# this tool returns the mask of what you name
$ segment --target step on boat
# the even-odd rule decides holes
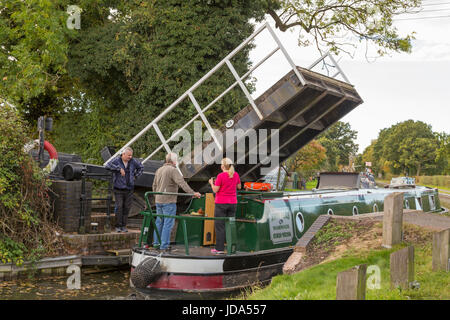
[[[437,189],[428,188],[396,180],[394,184],[385,188],[377,188],[372,178],[364,174],[352,173],[321,173],[316,189],[310,191],[288,192],[258,192],[242,191],[238,193],[238,202],[236,216],[231,218],[214,218],[214,198],[211,193],[199,199],[192,199],[188,209],[176,216],[177,223],[171,252],[161,252],[151,247],[153,231],[156,217],[160,216],[151,209],[149,196],[162,193],[146,192],[148,209],[141,213],[144,217],[139,243],[132,251],[131,274],[131,284],[143,293],[158,290],[177,292],[224,292],[237,290],[249,286],[268,283],[274,275],[281,274],[284,263],[293,252],[293,247],[320,215],[339,215],[348,216],[383,211],[385,197],[394,192],[402,192],[404,199],[404,208],[435,212],[441,211]],[[226,252],[222,256],[211,253],[214,243],[214,220],[224,219],[226,223]],[[177,194],[190,197],[193,195]]]

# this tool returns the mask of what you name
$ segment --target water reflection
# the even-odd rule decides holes
[[[81,288],[77,290],[71,290],[67,288],[67,280],[70,275],[64,276],[53,277],[38,279],[20,279],[13,281],[6,281],[0,282],[0,300],[169,300],[192,299],[224,299],[232,297],[239,293],[200,294],[194,293],[190,294],[170,293],[162,293],[158,291],[149,291],[145,293],[136,290],[129,285],[129,269],[103,273],[81,274]]]

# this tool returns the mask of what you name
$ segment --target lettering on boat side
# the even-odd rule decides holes
[[[225,305],[225,308],[219,308],[215,306],[197,306],[191,304],[182,308],[182,315],[206,315],[211,318],[220,313],[226,317],[234,315],[261,315],[265,312],[267,305],[260,304],[251,305],[253,304],[247,304],[237,305],[235,304]]]
[[[293,237],[293,229],[291,212],[289,208],[285,206],[284,202],[275,202],[267,201],[265,205],[267,210],[269,210],[269,219],[270,237],[273,244],[283,243],[287,242],[291,242]],[[277,205],[281,203],[282,207],[275,207],[274,204]]]

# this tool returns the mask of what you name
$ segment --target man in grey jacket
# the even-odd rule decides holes
[[[180,186],[186,193],[193,193],[195,198],[200,198],[201,194],[195,191],[185,182],[183,177],[176,167],[177,161],[177,155],[174,153],[169,153],[163,166],[156,171],[152,187],[154,192],[166,192],[177,193]],[[160,245],[155,231],[154,235],[153,246],[158,247],[162,250],[171,250],[169,248],[171,231],[174,225],[174,218],[167,218],[157,217],[156,224],[157,229],[161,237],[161,243]],[[176,211],[177,195],[155,195],[156,211],[157,214],[172,215],[176,215]]]

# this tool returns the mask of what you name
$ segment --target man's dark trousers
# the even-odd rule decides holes
[[[126,227],[128,219],[128,215],[130,211],[132,203],[133,194],[133,190],[125,189],[118,189],[114,188],[114,192],[117,211],[116,214],[116,228]]]

